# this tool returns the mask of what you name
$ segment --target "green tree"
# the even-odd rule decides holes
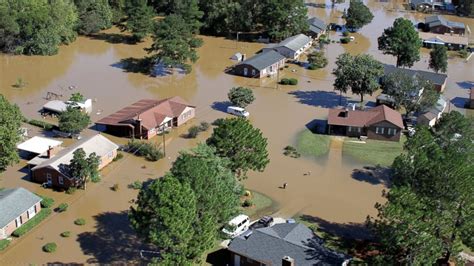
[[[121,22],[126,15],[126,12],[125,12],[128,8],[127,9],[126,4],[130,1],[128,0],[108,0],[109,5],[111,9],[112,15],[112,23],[117,24]]]
[[[393,188],[386,194],[387,202],[383,205],[378,205],[379,213],[377,220],[371,221],[380,237],[383,245],[382,250],[382,257],[395,259],[404,264],[433,264],[439,260],[443,263],[447,263],[453,256],[459,252],[463,239],[472,249],[472,242],[469,237],[474,234],[473,220],[474,216],[474,186],[470,185],[474,183],[474,144],[472,140],[474,128],[471,121],[454,111],[443,116],[432,131],[425,127],[418,127],[416,134],[407,141],[405,145],[406,152],[395,159],[392,167],[393,171]]]
[[[370,23],[374,17],[369,8],[366,6],[364,4],[361,0],[351,0],[350,5],[344,17],[345,17],[346,21],[346,26],[349,28],[357,30]]]
[[[228,96],[230,102],[234,105],[243,108],[245,108],[255,100],[255,98],[251,89],[243,87],[234,87],[229,91]]]
[[[447,73],[448,63],[447,48],[443,45],[435,45],[434,49],[430,51],[430,56],[429,67],[435,71],[437,73],[440,71],[444,73]]]
[[[195,235],[201,232],[195,231],[194,224],[198,217],[196,217],[196,207],[197,201],[193,191],[188,183],[180,181],[171,175],[168,175],[163,178],[154,181],[148,186],[141,189],[138,196],[136,207],[131,207],[129,218],[132,226],[138,233],[160,249],[163,259],[160,263],[164,265],[187,265],[192,263],[187,258],[187,251],[190,242]]]
[[[79,185],[83,187],[84,191],[86,189],[86,185],[89,180],[98,176],[99,172],[98,168],[100,163],[100,159],[95,153],[91,153],[88,157],[85,152],[81,147],[73,152],[73,157],[70,162],[68,166],[69,172],[71,176],[77,180]]]
[[[325,56],[324,52],[322,51],[315,51],[309,54],[308,55],[308,62],[316,68],[318,68],[317,69],[326,67],[328,63],[328,59]]]
[[[74,0],[78,10],[79,17],[78,30],[79,34],[88,35],[99,32],[101,30],[109,28],[112,26],[112,22],[113,16],[111,8],[107,0]]]
[[[143,40],[148,34],[152,33],[155,25],[153,19],[155,15],[153,8],[147,5],[147,0],[132,0],[134,1],[128,0],[130,1],[130,5],[127,10],[128,16],[126,27],[132,33],[134,40],[139,42]]]
[[[364,54],[353,56],[347,53],[345,53],[337,57],[336,63],[336,67],[333,71],[333,73],[336,77],[334,84],[335,89],[345,94],[350,89],[353,94],[359,94],[361,97],[361,102],[363,102],[363,97],[366,93],[370,95],[379,88],[378,80],[383,74],[383,65],[370,55]]]
[[[264,24],[271,38],[275,40],[279,40],[304,32],[308,31],[309,27],[307,20],[307,9],[303,0],[265,0],[261,16]]]
[[[150,53],[154,53],[152,56],[157,63],[162,63],[167,66],[183,68],[188,74],[191,70],[191,66],[187,63],[194,63],[199,59],[195,48],[196,48],[202,45],[202,40],[195,37],[192,30],[184,19],[177,15],[172,14],[166,17],[166,18],[159,22],[152,37],[153,39],[153,43],[151,47],[146,50]]]
[[[241,118],[232,118],[230,119],[225,119],[219,126],[215,128],[211,137],[207,140],[207,144],[216,148],[216,152],[219,156],[228,158],[230,162],[229,168],[236,174],[238,178],[246,178],[246,174],[248,170],[263,171],[269,162],[268,153],[266,149],[267,143],[267,139],[264,137],[259,129],[252,126],[248,120]]]
[[[77,93],[73,93],[69,99],[69,101],[80,102],[82,102],[86,100],[84,96],[79,92],[75,92]]]
[[[378,49],[382,51],[385,54],[394,55],[397,59],[396,67],[412,67],[415,62],[420,60],[419,51],[422,45],[422,42],[418,35],[418,33],[410,20],[402,18],[397,18],[392,27],[385,29],[382,35],[378,39]]]
[[[202,20],[203,24],[203,31],[214,34],[221,35],[227,34],[234,31],[244,31],[241,25],[237,25],[237,16],[241,13],[242,9],[241,5],[238,1],[218,0],[199,0],[199,7],[202,12],[203,10],[203,16]]]
[[[229,162],[226,158],[221,158],[215,154],[215,149],[204,144],[199,144],[196,148],[181,153],[173,164],[170,171],[172,175],[182,182],[189,184],[193,191],[196,198],[196,220],[193,224],[195,228],[196,233],[188,243],[187,253],[189,259],[195,259],[200,257],[207,250],[213,246],[218,237],[219,228],[233,216],[237,212],[239,205],[239,198],[241,194],[241,188],[232,173],[228,168]]]
[[[19,158],[16,146],[19,141],[21,140],[20,136],[20,132],[21,122],[23,117],[18,106],[13,104],[10,104],[6,98],[1,94],[0,95],[0,153],[0,172],[5,170],[7,166],[8,166],[18,161]]]
[[[76,134],[79,133],[89,125],[90,121],[90,117],[79,109],[78,108],[68,107],[66,111],[65,111],[59,115],[59,129],[64,132]]]
[[[384,92],[392,97],[394,101],[394,107],[397,109],[404,108],[407,114],[419,111],[424,111],[429,108],[434,106],[439,98],[439,94],[436,90],[431,82],[421,77],[417,77],[415,78],[408,75],[401,71],[397,71],[384,76],[382,84],[382,88]],[[421,97],[417,96],[420,89],[422,93]]]

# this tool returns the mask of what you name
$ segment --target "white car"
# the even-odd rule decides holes
[[[241,117],[245,117],[246,119],[249,115],[249,111],[248,113],[244,108],[233,106],[229,106],[227,109],[227,113],[235,115]]]
[[[247,215],[241,214],[229,221],[226,225],[222,230],[222,232],[226,235],[231,238],[233,238],[243,233],[249,229],[250,223],[250,219]]]

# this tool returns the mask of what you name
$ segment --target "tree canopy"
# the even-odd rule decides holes
[[[234,87],[229,91],[228,96],[230,102],[234,105],[243,108],[247,107],[248,105],[252,103],[255,99],[253,92],[250,88],[240,87]]]
[[[215,128],[211,137],[207,140],[207,144],[216,148],[216,152],[219,156],[228,158],[230,162],[229,168],[236,174],[238,178],[246,178],[246,174],[248,170],[263,171],[269,162],[268,153],[266,149],[267,143],[267,139],[264,137],[259,129],[252,126],[249,121],[243,118],[231,118],[229,119],[225,119],[219,126]]]
[[[362,54],[353,56],[347,53],[339,55],[336,61],[336,67],[333,71],[333,73],[336,77],[334,84],[335,89],[345,94],[350,89],[352,93],[361,95],[361,102],[363,102],[363,97],[366,93],[370,95],[379,88],[378,80],[383,74],[383,65],[369,54]]]
[[[441,72],[446,73],[448,68],[448,63],[447,48],[443,45],[435,45],[435,47],[430,52],[430,56],[429,67],[435,71],[437,73],[441,71]]]
[[[23,117],[18,106],[13,104],[10,104],[6,98],[1,94],[0,95],[0,153],[0,172],[6,169],[6,167],[18,161],[19,158],[16,146],[19,141],[21,140],[20,133],[21,122]]]
[[[80,109],[71,107],[67,107],[67,110],[59,115],[59,129],[64,132],[76,134],[79,133],[88,126],[90,122],[90,118],[88,114],[81,111]]]
[[[414,136],[408,139],[405,145],[406,152],[395,159],[392,167],[393,171],[393,186],[389,192],[384,195],[388,201],[384,204],[376,205],[379,212],[377,219],[372,219],[370,223],[377,232],[382,244],[382,253],[379,259],[404,264],[433,264],[437,262],[447,263],[451,258],[459,252],[461,243],[473,247],[472,237],[474,230],[474,168],[473,160],[474,146],[472,139],[474,130],[473,121],[466,118],[456,111],[443,115],[433,129],[418,127]]]
[[[75,92],[77,93],[74,93],[70,96],[69,101],[80,102],[84,102],[82,101],[86,100],[84,96],[79,92]]]
[[[352,29],[353,29],[357,30],[370,23],[374,17],[369,8],[366,6],[364,4],[361,0],[351,0],[350,5],[344,17],[345,17],[346,21],[346,26]]]
[[[153,19],[155,15],[153,8],[147,5],[147,0],[129,0],[128,3],[127,13],[128,17],[127,20],[126,27],[132,34],[134,40],[139,42],[143,40],[147,35],[153,32],[154,26],[155,24]]]
[[[98,168],[100,164],[100,158],[95,153],[91,153],[88,157],[85,152],[81,147],[73,152],[73,157],[70,162],[68,166],[70,176],[79,180],[79,184],[86,190],[86,185],[89,180],[92,179],[94,180],[98,178],[99,172]]]
[[[74,0],[77,7],[79,16],[78,31],[80,34],[87,35],[99,32],[101,30],[109,28],[112,26],[112,21],[113,17],[112,10],[107,0]]]
[[[265,0],[262,10],[262,19],[266,26],[266,29],[270,37],[275,40],[281,40],[294,35],[308,31],[309,27],[307,20],[307,9],[303,0]]]
[[[310,63],[310,67],[312,66],[316,69],[322,68],[326,67],[328,63],[328,59],[325,56],[324,52],[322,51],[315,51],[309,54],[308,55],[308,62]]]
[[[378,39],[378,49],[382,51],[386,54],[392,55],[396,57],[397,61],[396,63],[397,67],[412,67],[415,62],[420,60],[420,50],[422,43],[414,26],[410,20],[402,18],[397,18],[392,27],[385,29],[382,35]]]

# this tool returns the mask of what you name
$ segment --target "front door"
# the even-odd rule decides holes
[[[247,76],[248,74],[248,69],[246,68],[244,68],[244,76]]]
[[[52,186],[52,178],[50,174],[48,172],[47,177],[47,184],[48,186]]]

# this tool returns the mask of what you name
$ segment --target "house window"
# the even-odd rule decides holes
[[[350,132],[352,131],[352,127],[350,125],[348,128],[349,133]]]
[[[376,134],[384,134],[384,128],[382,127],[376,127]]]
[[[255,69],[252,69],[252,76],[255,76],[256,74],[256,73]]]
[[[30,219],[36,215],[36,205],[32,206],[32,207],[28,209],[27,213],[28,217],[28,219]]]
[[[397,129],[393,128],[388,128],[388,135],[396,135],[397,131]]]
[[[20,215],[19,217],[18,217],[15,219],[16,227],[20,227],[22,224],[22,219]]]
[[[58,180],[59,184],[63,185],[64,184],[64,180],[62,176],[58,176]]]
[[[189,110],[189,111],[183,114],[182,117],[183,120],[189,117],[190,115],[191,117],[191,110]]]

